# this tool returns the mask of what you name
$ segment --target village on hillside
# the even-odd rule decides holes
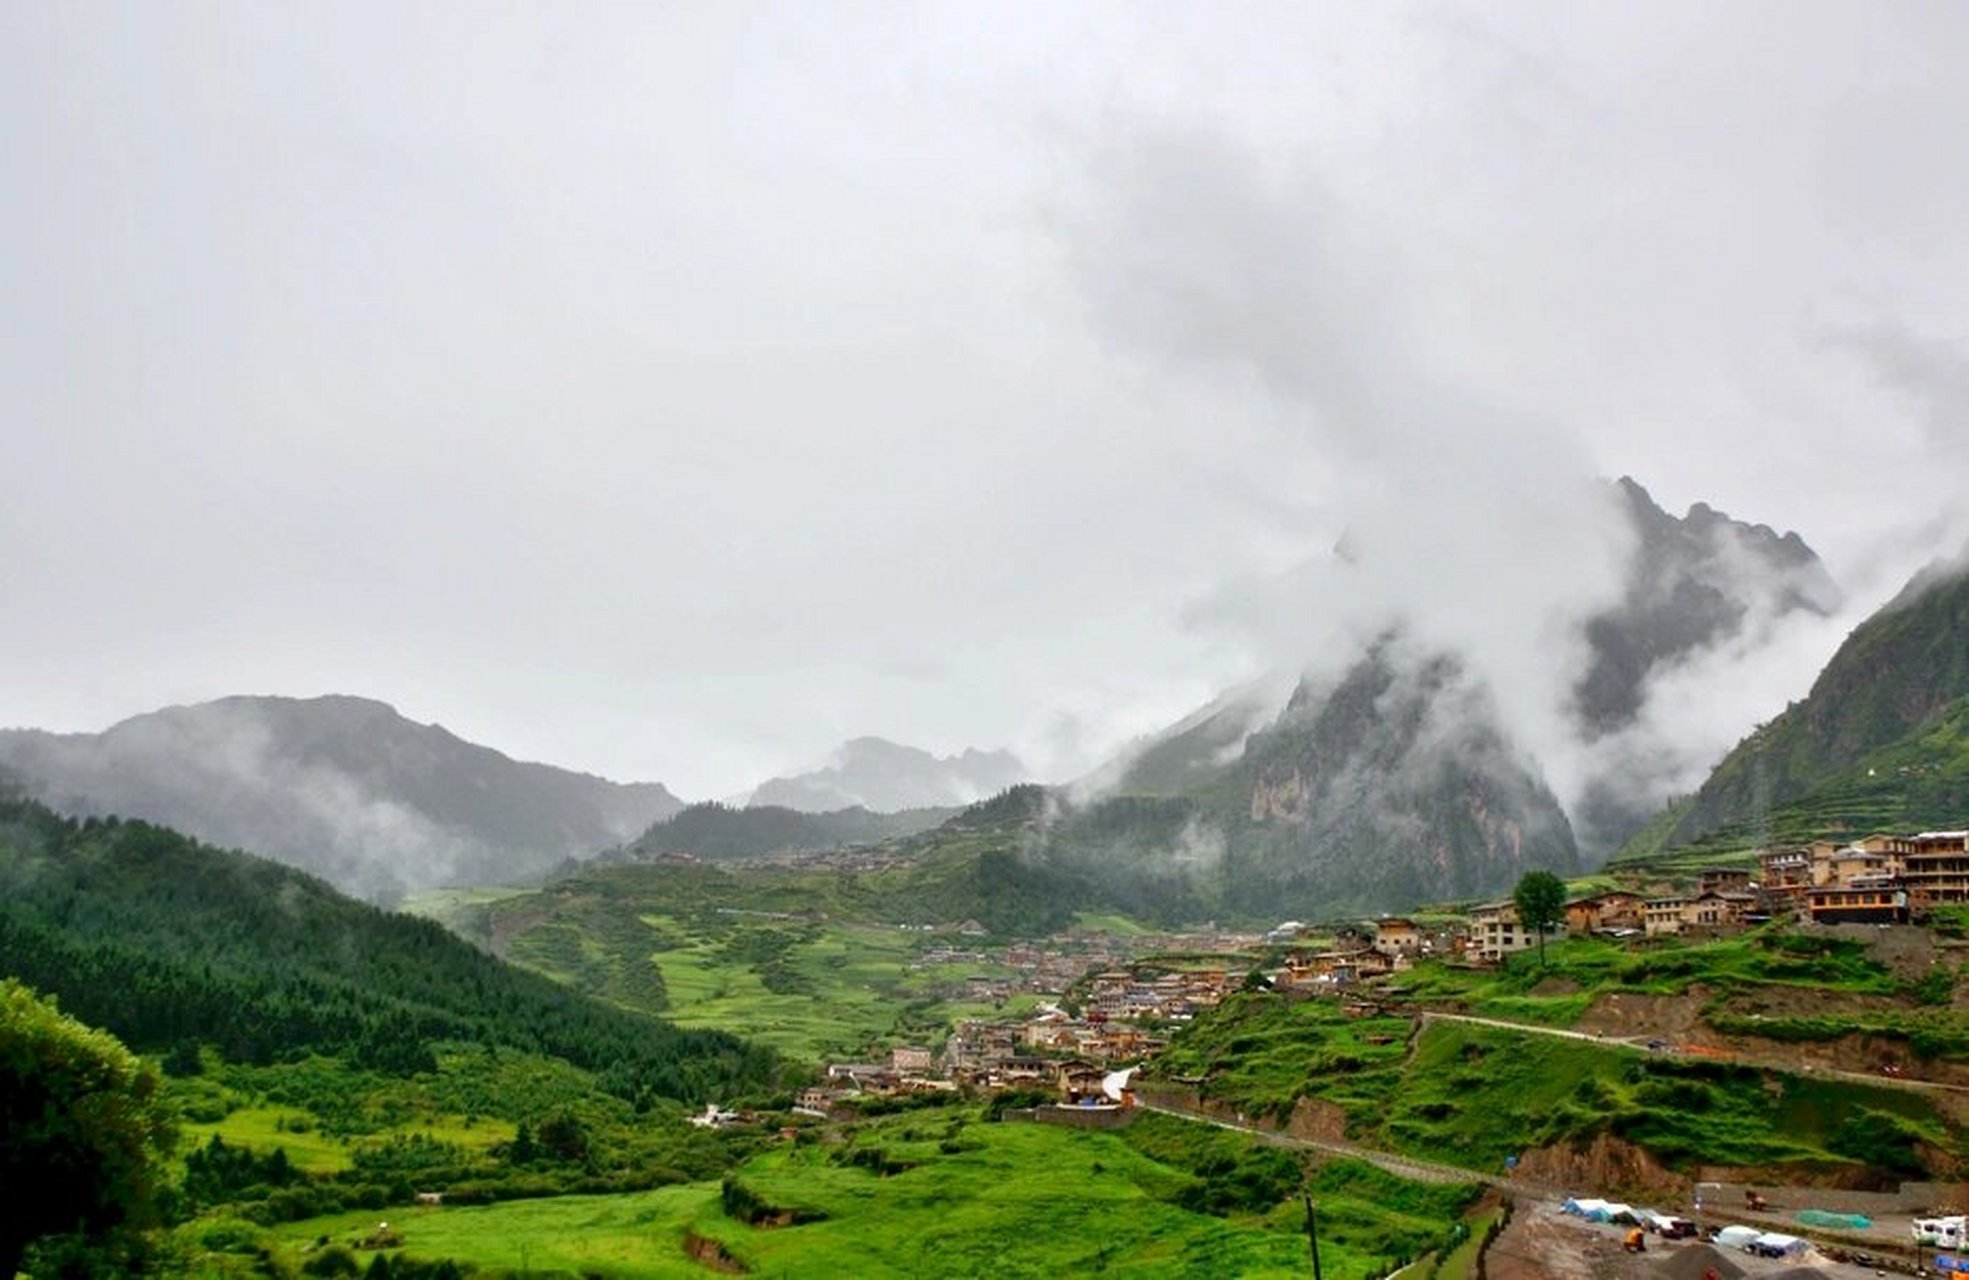
[[[1241,988],[1254,987],[1301,997],[1336,999],[1350,1012],[1372,1014],[1400,1004],[1399,976],[1425,958],[1482,969],[1539,944],[1537,933],[1521,923],[1515,902],[1501,901],[1322,926],[1289,920],[1262,934],[1226,931],[1120,936],[1082,931],[995,949],[982,946],[982,929],[968,921],[958,934],[977,946],[932,945],[920,954],[916,967],[946,974],[944,990],[951,998],[1004,1006],[1023,995],[1038,1000],[1030,1013],[959,1020],[941,1045],[897,1045],[873,1060],[830,1062],[822,1081],[801,1092],[798,1106],[817,1115],[899,1093],[952,1090],[1044,1090],[1072,1103],[1103,1101],[1103,1082],[1119,1067],[1145,1062],[1166,1044],[1170,1032]],[[1667,937],[1709,940],[1777,920],[1822,927],[1924,924],[1938,907],[1969,903],[1969,830],[1817,842],[1761,852],[1756,867],[1705,867],[1679,892],[1664,884],[1599,891],[1568,901],[1558,933],[1645,948]]]

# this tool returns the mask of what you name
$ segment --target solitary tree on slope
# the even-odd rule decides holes
[[[1564,882],[1551,871],[1533,870],[1524,874],[1516,886],[1513,897],[1521,926],[1536,930],[1539,944],[1539,958],[1541,966],[1545,964],[1545,932],[1563,920],[1566,894]]]

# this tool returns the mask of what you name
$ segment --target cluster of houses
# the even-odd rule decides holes
[[[799,1091],[794,1110],[821,1117],[873,1098],[915,1093],[951,1092],[967,1087],[989,1091],[1012,1089],[1052,1089],[1070,1101],[1098,1097],[1116,1059],[1138,1061],[1164,1046],[1165,1041],[1134,1028],[1113,1027],[1105,1039],[1092,1043],[1070,1038],[1049,1041],[1042,1036],[1066,1030],[1041,1018],[1029,1024],[971,1021],[960,1024],[939,1055],[925,1046],[895,1048],[887,1061],[829,1064],[823,1081]]]
[[[1778,918],[1794,918],[1824,925],[1906,923],[1925,919],[1938,906],[1969,903],[1969,831],[1940,831],[1905,835],[1878,834],[1845,843],[1829,840],[1764,851],[1755,872],[1744,868],[1702,869],[1691,892],[1650,896],[1627,890],[1613,890],[1569,902],[1565,910],[1566,932],[1621,937],[1723,932]],[[1472,911],[1465,953],[1483,962],[1536,946],[1536,935],[1521,924],[1515,905],[1509,901],[1482,905]]]
[[[1156,1022],[1187,1021],[1200,1011],[1217,1005],[1237,981],[1228,968],[1219,965],[1205,968],[1142,972],[1116,968],[1098,973],[1089,979],[1084,1004],[1089,1020],[1100,1022],[1117,1019]]]
[[[1805,846],[1768,852],[1762,856],[1760,890],[1771,910],[1787,910],[1820,922],[1894,923],[1925,919],[1938,906],[1969,903],[1969,831],[1929,831],[1912,835],[1875,834],[1846,844],[1821,840]]]
[[[1243,979],[1243,971],[1218,964],[1195,967],[1135,966],[1113,956],[1090,976],[1081,954],[1082,968],[1068,972],[1066,957],[1057,952],[1012,947],[1004,958],[1030,982],[1046,981],[1057,997],[1074,990],[1077,1013],[1055,1002],[1021,1018],[959,1020],[939,1052],[923,1046],[896,1048],[884,1061],[828,1064],[825,1080],[802,1093],[798,1106],[822,1115],[866,1097],[963,1088],[983,1089],[1056,1088],[1066,1097],[1094,1096],[1101,1080],[1119,1064],[1140,1062],[1167,1045],[1160,1026],[1186,1020],[1221,1001]],[[1248,950],[1256,937],[1240,939]],[[946,963],[961,957],[938,957]]]

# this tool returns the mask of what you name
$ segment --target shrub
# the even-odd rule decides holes
[[[1909,984],[1909,994],[1921,1004],[1935,1006],[1948,1005],[1952,999],[1955,983],[1955,975],[1947,966],[1936,964],[1923,977]]]
[[[301,1268],[302,1275],[321,1277],[352,1277],[361,1274],[361,1266],[353,1252],[343,1245],[333,1244],[315,1253],[304,1262]]]

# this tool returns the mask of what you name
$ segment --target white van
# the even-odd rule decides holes
[[[1969,1239],[1969,1215],[1949,1216],[1914,1220],[1912,1228],[1915,1243],[1941,1248],[1961,1248]]]

